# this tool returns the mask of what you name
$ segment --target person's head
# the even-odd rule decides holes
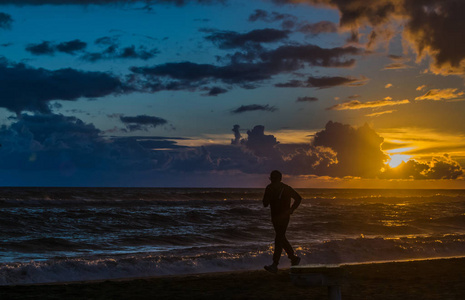
[[[272,183],[276,183],[281,182],[282,178],[282,174],[281,172],[277,170],[273,170],[270,174],[270,176],[269,178]]]

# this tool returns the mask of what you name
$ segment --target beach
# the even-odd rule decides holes
[[[290,280],[289,269],[281,269],[276,276],[263,270],[241,271],[184,275],[152,277],[99,281],[72,282],[68,283],[7,286],[0,287],[1,299],[190,299],[327,299],[327,287],[315,287],[309,288],[295,287]],[[371,263],[343,266],[344,279],[342,285],[342,299],[462,299],[465,294],[465,281],[463,277],[463,271],[465,267],[465,258],[449,258],[445,259],[423,260],[380,263]]]

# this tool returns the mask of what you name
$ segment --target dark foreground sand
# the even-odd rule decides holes
[[[195,275],[172,276],[96,282],[86,282],[48,285],[6,286],[0,287],[0,299],[184,299],[314,299],[327,299],[327,291],[326,287],[306,288],[294,287],[290,280],[289,270],[280,270],[277,275],[269,274],[264,270],[223,273],[215,273]],[[355,265],[343,267],[346,278],[342,286],[342,299],[442,299],[465,299],[465,258],[448,259]]]

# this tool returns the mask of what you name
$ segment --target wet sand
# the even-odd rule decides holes
[[[277,276],[261,270],[201,274],[101,281],[19,286],[0,286],[0,299],[161,299],[269,299],[327,299],[327,287],[318,287],[306,288],[295,287],[290,281],[289,270],[279,270]],[[343,266],[345,278],[342,284],[342,299],[397,299],[465,299],[465,258],[444,259],[353,265]]]

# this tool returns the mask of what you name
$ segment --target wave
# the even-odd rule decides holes
[[[15,242],[2,242],[2,248],[5,249],[28,253],[38,253],[52,251],[69,251],[74,250],[85,249],[91,247],[95,249],[97,248],[96,245],[92,245],[82,242],[76,242],[61,238],[38,238],[36,239],[19,241]]]
[[[177,201],[189,203],[195,200],[199,203],[220,204],[224,201],[257,201],[263,198],[263,189],[257,188],[240,189],[228,188],[196,188],[71,188],[14,188],[9,188],[1,188],[0,207],[23,206],[113,206],[117,205],[126,206],[163,205],[167,202]],[[324,205],[351,204],[390,203],[394,204],[402,202],[422,203],[426,202],[461,201],[465,198],[465,190],[373,190],[369,189],[363,190],[351,189],[297,189],[306,202]]]
[[[271,244],[256,245],[252,243],[242,243],[241,246],[226,248],[222,246],[193,247],[182,250],[157,253],[138,253],[121,255],[68,258],[64,257],[41,261],[35,261],[0,264],[0,285],[24,284],[105,279],[201,273],[240,270],[260,269],[271,261],[272,251]],[[302,264],[335,264],[361,262],[386,261],[441,257],[461,256],[465,255],[465,235],[447,235],[445,236],[416,236],[391,239],[385,238],[352,238],[337,240],[331,240],[302,245],[296,248],[296,253],[302,257]],[[283,255],[280,267],[289,267],[289,261]]]

